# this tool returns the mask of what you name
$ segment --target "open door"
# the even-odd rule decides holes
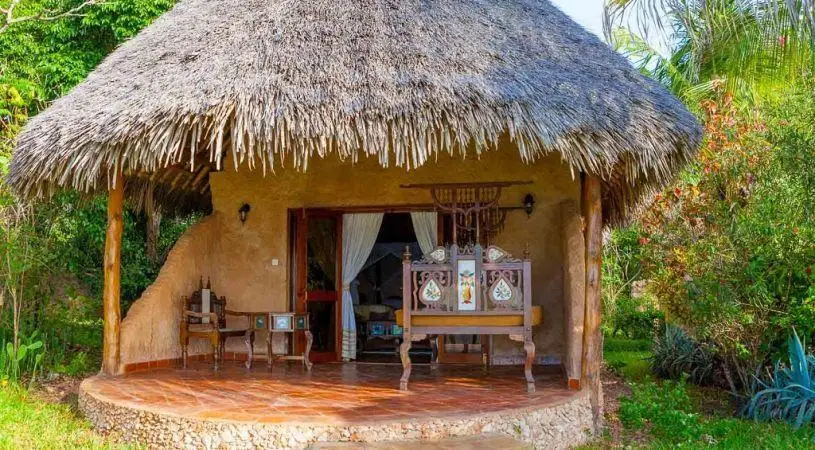
[[[342,214],[333,211],[302,209],[293,212],[292,228],[294,232],[293,241],[293,257],[292,266],[295,281],[294,298],[294,310],[299,314],[308,313],[310,328],[314,339],[310,355],[311,362],[334,362],[340,360],[342,340],[341,276]],[[294,342],[295,350],[298,354],[304,350],[305,342],[301,336],[296,335]]]

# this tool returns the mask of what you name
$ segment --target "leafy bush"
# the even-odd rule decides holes
[[[780,93],[778,99],[761,104],[747,114],[726,95],[705,104],[706,139],[697,161],[681,173],[676,185],[656,197],[654,206],[641,218],[643,277],[649,280],[647,289],[674,323],[680,324],[697,339],[709,345],[716,355],[720,370],[734,391],[748,392],[756,369],[782,356],[785,351],[788,330],[793,326],[810,339],[815,333],[815,301],[813,295],[815,259],[815,146],[815,97],[808,88]]]
[[[643,278],[641,231],[635,227],[612,231],[604,244],[602,294],[603,298],[604,330],[609,337],[622,336],[632,339],[651,339],[664,322],[664,314],[658,308],[654,299],[643,292],[634,293],[635,288]]]
[[[23,374],[27,374],[31,375],[31,382],[35,381],[37,372],[41,367],[42,360],[44,355],[43,350],[43,342],[37,338],[39,333],[35,332],[31,336],[16,345],[11,341],[4,343],[2,352],[0,352],[0,378],[16,382]]]
[[[812,423],[815,418],[815,356],[806,354],[804,346],[797,334],[793,329],[793,335],[789,337],[788,365],[782,365],[780,360],[776,362],[773,373],[769,375],[767,380],[757,379],[758,391],[752,397],[746,410],[746,416],[758,421],[781,420],[793,423],[796,428],[808,423]]]
[[[667,379],[679,379],[686,375],[695,383],[701,384],[709,381],[714,368],[714,358],[707,348],[694,340],[683,330],[676,326],[668,325],[663,334],[654,340],[653,349],[653,354],[650,359],[653,372],[659,377]]]
[[[655,308],[655,306],[646,300],[635,298],[628,296],[622,296],[617,299],[616,306],[614,313],[608,320],[611,324],[611,336],[621,335],[636,340],[651,339],[656,333],[662,329],[665,319],[664,313]]]

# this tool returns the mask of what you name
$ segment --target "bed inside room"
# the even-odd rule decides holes
[[[402,328],[396,324],[395,311],[402,308],[402,259],[406,248],[417,258],[422,254],[419,246],[410,213],[386,213],[383,218],[381,227],[375,243],[368,258],[351,286],[357,330],[357,362],[400,363],[398,350],[402,340]],[[411,352],[415,362],[430,362],[431,351],[429,343],[415,343]]]

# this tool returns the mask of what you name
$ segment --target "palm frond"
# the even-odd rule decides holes
[[[766,93],[780,82],[787,82],[810,77],[815,60],[812,51],[815,44],[815,5],[812,0],[607,0],[604,23],[608,40],[615,45],[621,34],[618,30],[622,27],[646,42],[653,48],[660,48],[672,62],[673,69],[680,71],[687,83],[666,85],[683,98],[683,90],[714,80],[722,80],[729,91],[744,94],[747,99],[757,97],[755,90]],[[651,75],[664,83],[663,67],[654,64]]]

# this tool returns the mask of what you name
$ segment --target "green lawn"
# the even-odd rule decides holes
[[[617,339],[609,339],[604,350],[604,356],[607,366],[630,385],[631,394],[619,398],[619,409],[606,421],[618,424],[620,429],[613,437],[611,432],[587,448],[623,447],[665,449],[672,448],[766,449],[815,449],[815,427],[806,427],[796,430],[784,423],[758,423],[733,417],[733,410],[728,405],[727,394],[712,388],[703,388],[684,382],[655,380],[650,374],[648,363],[649,353],[641,340],[627,343]]]
[[[20,388],[9,386],[0,387],[0,449],[95,449],[122,448],[110,440],[92,431],[88,422],[82,419],[67,405],[50,403],[37,398]]]

